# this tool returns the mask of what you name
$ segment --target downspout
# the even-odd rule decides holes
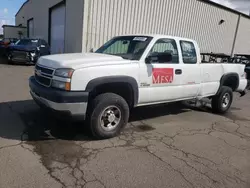
[[[235,47],[237,39],[239,27],[240,24],[241,14],[239,14],[237,23],[236,28],[235,34],[232,47],[231,53],[231,57],[233,57],[235,49]]]
[[[91,1],[89,0],[84,0],[84,11],[83,15],[84,13],[83,22],[83,35],[82,48],[82,52],[86,52],[87,50],[88,44],[89,27],[88,28],[89,24],[90,14],[91,5]]]

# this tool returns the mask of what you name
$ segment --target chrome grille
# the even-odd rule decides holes
[[[38,65],[36,65],[35,68],[35,78],[38,83],[44,86],[49,87],[51,86],[52,76],[53,78],[54,69],[49,68]]]

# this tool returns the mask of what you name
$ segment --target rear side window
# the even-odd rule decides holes
[[[183,62],[186,64],[196,64],[197,62],[197,56],[194,44],[192,42],[186,41],[180,41],[180,44],[182,52]]]

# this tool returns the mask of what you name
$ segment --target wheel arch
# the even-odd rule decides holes
[[[135,106],[138,104],[139,96],[139,90],[137,82],[135,79],[135,78],[128,76],[104,76],[106,77],[102,77],[96,78],[88,82],[88,83],[85,90],[90,93],[95,94],[98,87],[99,88],[104,87],[108,85],[109,86],[109,90],[108,91],[112,92],[112,90],[114,91],[116,90],[117,92],[117,88],[112,88],[112,86],[114,86],[123,87],[121,86],[129,87],[129,94],[131,95],[133,102],[132,100],[132,104],[129,105]]]
[[[226,73],[228,74],[224,74],[221,79],[220,82],[220,86],[218,91],[217,94],[220,92],[223,86],[227,86],[231,88],[234,92],[239,86],[239,75],[236,73]]]

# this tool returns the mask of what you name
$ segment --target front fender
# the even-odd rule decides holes
[[[128,76],[104,76],[106,77],[101,77],[93,79],[94,80],[89,81],[86,87],[86,91],[88,92],[92,92],[96,87],[104,84],[121,83],[128,83],[131,87],[133,91],[134,103],[134,105],[137,105],[139,98],[139,89],[137,81],[132,77]]]

